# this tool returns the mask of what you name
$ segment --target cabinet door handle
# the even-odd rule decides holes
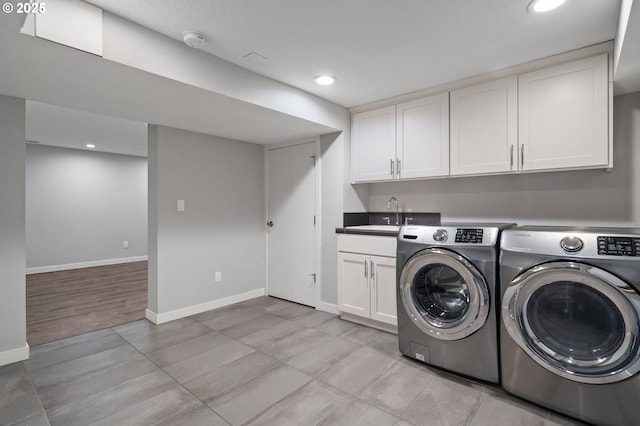
[[[515,145],[511,144],[510,149],[510,169],[513,169],[514,157],[514,146]]]
[[[401,162],[399,158],[397,158],[396,163],[396,171],[397,177],[400,177],[401,171]]]
[[[372,260],[370,260],[370,264],[371,278],[373,279],[375,276],[374,268],[374,264]]]
[[[394,162],[392,158],[390,160],[390,173],[393,178],[394,175]]]
[[[364,276],[367,277],[368,277],[368,263],[365,259],[364,264]]]
[[[521,144],[520,149],[520,161],[520,168],[523,169],[524,165],[524,144]]]

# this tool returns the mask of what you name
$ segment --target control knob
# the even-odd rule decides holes
[[[433,239],[438,242],[443,242],[447,240],[448,236],[448,234],[446,230],[444,229],[439,229],[435,231],[433,235]]]
[[[563,237],[560,242],[560,246],[565,252],[572,253],[576,253],[580,251],[583,247],[583,242],[580,238],[573,236]]]

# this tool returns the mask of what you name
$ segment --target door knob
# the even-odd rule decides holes
[[[269,227],[273,227],[274,225],[273,221],[267,221],[267,226]]]

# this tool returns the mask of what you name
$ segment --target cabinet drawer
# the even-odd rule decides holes
[[[397,238],[393,237],[362,235],[353,235],[339,234],[337,242],[338,251],[342,252],[361,253],[365,253],[370,255],[374,255],[390,257],[396,257]]]

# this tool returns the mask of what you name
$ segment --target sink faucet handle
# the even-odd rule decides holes
[[[412,223],[413,221],[413,217],[405,217],[405,225],[408,225]]]
[[[383,217],[382,219],[386,221],[386,225],[390,225],[390,217],[386,216],[388,217]]]

